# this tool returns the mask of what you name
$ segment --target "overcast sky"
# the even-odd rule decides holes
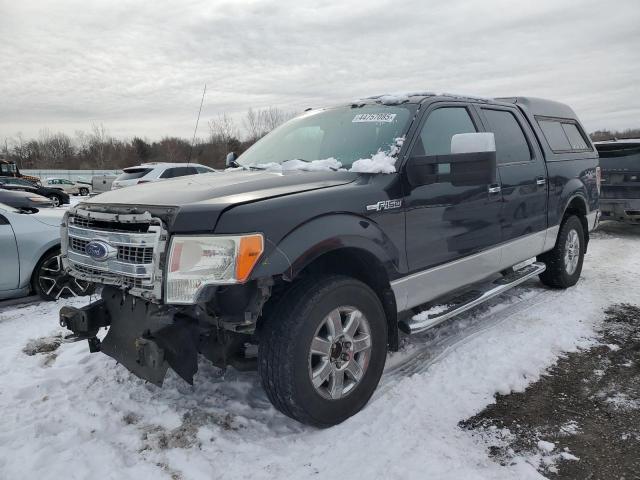
[[[73,134],[76,129],[89,130],[91,123],[101,123],[116,137],[140,136],[156,139],[166,135],[191,136],[204,83],[208,85],[199,136],[206,136],[206,121],[224,111],[238,119],[246,109],[273,106],[298,111],[373,94],[417,89],[492,96],[519,95],[541,96],[570,103],[589,129],[640,127],[640,0],[587,1],[539,0],[534,1],[496,0],[470,1],[441,0],[291,1],[184,1],[58,0],[54,1],[0,0],[0,141],[19,132],[34,137],[41,128]]]

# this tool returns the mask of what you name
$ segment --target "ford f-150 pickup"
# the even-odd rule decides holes
[[[70,276],[104,285],[100,299],[82,308],[62,307],[59,322],[72,331],[72,340],[88,339],[90,351],[108,354],[139,377],[161,386],[169,367],[190,384],[194,380],[200,355],[221,367],[257,369],[268,398],[284,415],[321,428],[341,422],[365,406],[381,378],[388,350],[398,350],[400,335],[420,333],[537,275],[550,288],[568,288],[579,280],[590,231],[598,224],[599,166],[597,153],[572,109],[561,103],[528,97],[486,99],[454,95],[419,94],[374,97],[335,107],[307,111],[268,134],[239,157],[229,154],[227,172],[186,177],[108,192],[81,203],[69,211],[62,226],[63,261]]]

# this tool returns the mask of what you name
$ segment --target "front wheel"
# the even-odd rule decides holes
[[[565,219],[560,228],[557,240],[554,249],[538,257],[538,259],[546,264],[546,270],[540,276],[542,283],[553,288],[567,288],[576,284],[581,274],[586,246],[586,240],[582,223],[577,216],[570,216]]]
[[[62,203],[61,197],[57,195],[52,195],[48,197],[51,200],[54,207],[59,207]]]
[[[89,192],[88,188],[82,187],[79,190],[79,194],[82,196],[86,196],[90,193]]]
[[[44,300],[56,300],[62,297],[91,295],[95,290],[95,285],[91,283],[77,279],[67,274],[62,267],[61,255],[59,250],[55,250],[48,253],[39,261],[34,270],[32,281],[33,290]]]
[[[307,279],[292,287],[261,327],[259,350],[259,371],[264,389],[273,405],[284,414],[303,423],[320,427],[328,427],[339,423],[361,410],[368,401],[379,383],[386,359],[387,345],[387,321],[378,296],[366,284],[347,277],[329,275]]]

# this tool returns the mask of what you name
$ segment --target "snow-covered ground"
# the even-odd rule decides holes
[[[602,320],[604,307],[617,302],[640,303],[640,289],[636,288],[640,263],[640,237],[629,230],[606,230],[593,235],[580,284],[566,291],[551,291],[533,281],[420,337],[409,339],[401,352],[390,356],[382,383],[366,409],[339,426],[322,431],[302,426],[276,412],[270,405],[255,373],[222,372],[202,361],[193,388],[171,373],[163,390],[142,382],[104,354],[89,354],[86,343],[63,344],[53,352],[33,353],[40,347],[54,347],[61,330],[55,321],[62,302],[0,309],[0,479],[84,479],[93,476],[119,480],[132,478],[233,479],[374,478],[421,479],[538,478],[542,477],[525,458],[505,467],[488,458],[483,438],[460,428],[457,424],[493,402],[494,394],[523,390],[563,353],[594,343],[594,330]],[[71,300],[63,302],[82,306],[87,300]]]

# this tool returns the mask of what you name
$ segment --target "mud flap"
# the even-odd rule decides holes
[[[146,302],[128,295],[123,298],[122,293],[105,287],[103,298],[111,319],[111,325],[107,334],[101,344],[101,351],[115,359],[137,376],[158,386],[162,386],[169,365],[186,381],[193,384],[193,375],[197,372],[197,348],[194,339],[197,335],[194,328],[184,321],[175,323],[174,312],[169,308]]]

